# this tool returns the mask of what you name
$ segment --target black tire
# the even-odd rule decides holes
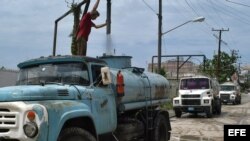
[[[221,113],[221,102],[218,98],[216,101],[216,107],[215,105],[216,109],[215,107],[216,111],[216,114],[220,115]]]
[[[221,102],[217,108],[217,114],[220,115],[221,113]]]
[[[142,122],[138,121],[133,121],[135,122],[127,123],[122,123],[118,124],[116,131],[114,132],[116,136],[119,140],[120,141],[129,141],[133,139],[137,139],[142,136],[144,135],[144,126]]]
[[[235,99],[232,103],[234,105],[238,104],[237,103]]]
[[[207,118],[211,118],[212,116],[212,112],[211,108],[210,108],[206,110],[206,114]]]
[[[152,136],[153,141],[167,141],[169,138],[169,130],[170,126],[169,128],[168,125],[166,117],[160,114],[161,115],[158,115],[154,121],[155,128],[153,132],[153,138]]]
[[[176,117],[179,118],[182,116],[182,111],[179,109],[174,109]]]
[[[59,141],[96,141],[95,137],[92,134],[85,130],[77,127],[70,127],[72,128],[67,128],[63,129],[59,136],[60,137],[56,140]]]
[[[239,95],[237,99],[237,104],[241,104],[241,97]]]

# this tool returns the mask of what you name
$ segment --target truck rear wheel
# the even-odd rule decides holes
[[[85,130],[77,127],[72,127],[70,128],[66,128],[61,132],[57,141],[96,141],[96,140],[92,134]]]
[[[169,137],[169,132],[168,134],[169,128],[167,122],[167,121],[166,117],[162,115],[158,115],[155,120],[154,123],[155,121],[154,125],[155,123],[155,128],[153,132],[153,141],[166,141],[169,139],[168,135]]]
[[[174,112],[175,110],[175,114],[177,118],[180,118],[182,114],[182,111],[179,109],[175,109]]]

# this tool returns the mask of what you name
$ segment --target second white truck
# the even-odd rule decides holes
[[[230,103],[235,104],[233,105],[237,104],[241,104],[241,99],[240,88],[238,84],[231,82],[226,82],[220,85],[220,95],[219,93],[221,101],[221,102],[225,104]]]

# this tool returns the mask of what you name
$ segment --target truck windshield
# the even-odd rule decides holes
[[[228,86],[224,85],[223,87],[221,84],[221,91],[231,91],[235,90],[235,86]]]
[[[184,90],[193,89],[209,89],[209,80],[206,78],[192,78],[190,79],[182,79],[180,85],[180,89]]]
[[[86,65],[82,63],[61,63],[59,64],[45,64],[37,66],[34,66],[22,69],[20,71],[17,82],[17,85],[37,85],[42,83],[46,84],[53,83],[74,84],[85,85],[89,85],[90,83],[88,70]]]

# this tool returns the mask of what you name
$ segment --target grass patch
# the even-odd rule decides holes
[[[174,108],[173,107],[172,101],[170,102],[168,102],[162,105],[161,108],[166,110],[170,110]]]

